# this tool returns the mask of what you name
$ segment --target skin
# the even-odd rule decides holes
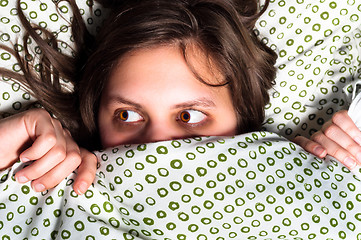
[[[104,148],[127,143],[139,143],[160,141],[198,136],[218,135],[227,136],[236,134],[237,119],[228,88],[224,86],[220,87],[211,87],[199,81],[188,67],[180,50],[174,46],[162,46],[148,49],[141,49],[130,53],[123,57],[113,72],[104,89],[101,98],[98,119],[98,124],[102,143]],[[209,62],[197,48],[193,48],[188,52],[191,63],[204,79],[212,83],[216,83],[222,80],[219,73]]]
[[[225,136],[236,135],[237,119],[231,99],[229,90],[226,86],[220,87],[210,87],[201,82],[196,78],[187,65],[179,49],[173,46],[164,46],[155,48],[145,49],[130,53],[121,59],[111,75],[102,93],[99,111],[98,121],[102,144],[104,148],[122,144],[152,142],[199,136],[220,135]],[[34,190],[40,192],[54,187],[74,170],[78,168],[78,173],[73,187],[76,193],[83,194],[94,180],[97,163],[96,156],[84,149],[78,147],[67,130],[63,129],[59,121],[51,117],[44,109],[34,109],[0,120],[0,170],[9,167],[19,159],[23,162],[34,161],[32,164],[16,173],[15,177],[18,182],[23,183],[30,181]],[[328,154],[334,157],[351,169],[361,162],[361,133],[345,111],[340,111],[317,132],[310,139],[300,136],[293,140],[310,153],[322,158]],[[203,79],[210,83],[218,83],[223,81],[221,74],[203,54],[196,48],[191,48],[188,59]]]
[[[19,159],[23,162],[35,161],[32,164],[18,171],[15,175],[16,180],[20,183],[24,183],[31,181],[32,188],[36,191],[40,192],[54,187],[73,171],[78,168],[78,174],[75,180],[73,187],[77,194],[83,194],[94,180],[97,162],[95,155],[77,145],[72,138],[69,132],[63,128],[59,121],[51,117],[48,112],[42,109],[34,109],[0,120],[0,170],[8,168]]]
[[[347,167],[352,170],[358,165],[361,165],[361,133],[346,111],[344,110],[334,114],[331,120],[327,121],[320,130],[313,134],[310,139],[300,136],[297,137],[293,140],[307,151],[321,158],[329,155],[335,158]]]
[[[237,126],[237,122],[228,87],[210,87],[199,81],[189,69],[178,48],[172,47],[161,47],[152,49],[144,49],[125,56],[113,72],[102,94],[99,112],[99,128],[101,133],[101,141],[104,148],[111,147],[119,144],[152,142],[196,136],[213,135],[235,135]],[[34,161],[33,163],[16,173],[15,178],[20,184],[30,181],[34,190],[40,192],[54,187],[74,170],[78,169],[77,177],[73,186],[76,193],[83,194],[94,180],[97,163],[96,156],[84,149],[78,147],[67,130],[63,129],[59,121],[51,117],[44,109],[34,109],[0,120],[0,156],[2,160],[0,164],[0,169],[6,169],[19,159],[23,162]],[[212,83],[216,83],[223,80],[220,74],[198,50],[194,49],[189,59],[203,79]],[[6,137],[16,135],[16,138]]]

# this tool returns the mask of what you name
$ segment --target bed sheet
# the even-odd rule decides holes
[[[271,93],[271,100],[266,110],[265,130],[276,132],[290,139],[298,135],[309,136],[316,131],[339,110],[348,108],[355,94],[355,85],[361,80],[361,6],[359,1],[353,0],[273,0],[264,16],[258,21],[256,31],[261,39],[278,53],[276,85]]]
[[[265,131],[251,133],[230,138],[199,138],[129,146],[121,146],[96,152],[101,163],[93,186],[82,196],[76,196],[71,187],[76,172],[68,177],[54,189],[43,193],[35,193],[28,184],[17,184],[14,180],[14,172],[25,166],[19,163],[0,173],[0,236],[4,239],[221,239],[361,239],[360,190],[359,170],[353,173],[332,159],[321,160],[303,151],[297,146],[286,139],[301,134],[308,137],[338,110],[347,108],[354,96],[355,88],[360,79],[361,5],[357,0],[271,0],[270,7],[258,22],[255,31],[262,40],[278,53],[276,86],[271,92],[271,100],[266,109]],[[32,21],[54,30],[60,39],[71,42],[68,20],[72,14],[64,2],[60,15],[50,1],[28,0],[22,2],[22,7]],[[37,101],[18,84],[4,77],[0,83],[0,116],[4,117],[22,111]],[[11,45],[23,32],[18,22],[14,8],[15,1],[0,0],[0,43]],[[97,5],[90,11],[86,0],[76,0],[90,29],[95,34],[106,10]],[[0,64],[17,72],[18,68],[13,58],[4,51],[0,51]],[[61,45],[61,51],[72,51]],[[37,54],[35,45],[33,55]]]
[[[264,130],[276,132],[289,139],[298,135],[309,136],[323,125],[338,110],[347,109],[354,96],[355,86],[361,79],[361,16],[361,4],[355,0],[286,0],[270,0],[271,4],[263,16],[257,22],[255,32],[263,42],[269,46],[278,54],[276,84],[270,92],[270,102],[266,107],[266,119],[264,125]],[[71,44],[71,34],[69,28],[69,21],[71,17],[71,11],[65,2],[60,0],[61,12],[57,12],[52,3],[38,0],[23,0],[22,8],[34,23],[47,27],[57,33],[58,38]],[[4,78],[0,82],[0,117],[4,117],[24,110],[36,101],[33,97],[18,84],[9,79]],[[11,46],[23,33],[14,8],[16,1],[0,1],[0,43]],[[76,0],[90,31],[95,34],[99,28],[108,10],[97,4],[90,10],[86,0]],[[6,51],[0,50],[0,64],[15,71],[19,70],[14,58],[9,55]],[[71,48],[61,45],[59,50],[71,53]],[[37,51],[34,43],[32,55],[36,59]],[[20,43],[18,50],[23,51]]]
[[[74,175],[52,190],[41,193],[33,192],[29,184],[21,185],[15,182],[12,176],[23,164],[18,164],[13,168],[1,173],[0,196],[0,234],[6,239],[180,239],[360,239],[361,211],[361,185],[359,179],[336,161],[326,161],[318,159],[302,150],[296,145],[274,133],[264,132],[256,132],[230,138],[198,138],[119,147],[96,153],[101,161],[94,184],[83,196],[76,195],[71,186]]]

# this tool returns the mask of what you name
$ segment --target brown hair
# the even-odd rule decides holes
[[[108,78],[121,57],[125,54],[140,48],[153,47],[159,45],[176,44],[183,52],[186,61],[188,48],[192,44],[200,47],[218,68],[224,77],[225,81],[213,87],[228,85],[239,122],[238,133],[259,130],[264,119],[264,107],[269,100],[268,91],[273,85],[276,70],[274,66],[276,55],[270,49],[260,42],[252,32],[256,21],[268,5],[270,0],[266,0],[265,6],[260,12],[257,0],[150,0],[100,1],[115,9],[95,40],[88,32],[77,7],[73,0],[66,0],[71,4],[74,14],[72,29],[75,42],[74,56],[67,56],[57,51],[57,41],[53,35],[42,29],[47,38],[41,38],[34,32],[37,28],[30,25],[23,14],[19,15],[22,23],[31,37],[36,41],[43,51],[41,62],[43,67],[38,75],[34,74],[29,65],[19,54],[13,51],[22,67],[23,75],[18,74],[14,75],[8,71],[2,70],[4,74],[15,78],[26,85],[45,108],[56,115],[75,137],[81,131],[86,132],[85,136],[97,137],[97,115],[101,93]],[[69,80],[75,86],[73,91],[64,91],[60,84],[61,77]],[[197,77],[198,72],[189,65]],[[18,11],[22,11],[18,2]],[[210,84],[200,78],[205,84]]]

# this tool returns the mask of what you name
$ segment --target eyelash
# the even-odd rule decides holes
[[[202,111],[194,109],[185,109],[181,111],[180,112],[178,115],[176,120],[180,122],[180,123],[185,125],[189,127],[197,127],[203,125],[206,121],[208,117],[208,115]],[[190,112],[188,111],[193,111],[198,112],[202,114],[204,118],[201,121],[194,123],[185,122],[181,120],[181,114],[185,112]]]
[[[114,118],[118,121],[116,122],[121,122],[123,124],[134,124],[138,123],[142,121],[144,121],[144,116],[143,118],[142,114],[135,110],[129,109],[119,109],[115,111],[114,116]],[[139,116],[143,119],[139,121],[127,122],[126,121],[126,120],[121,119],[121,113],[125,111],[130,112],[130,111],[135,113],[139,115]],[[128,116],[129,118],[129,113],[127,114]]]
[[[184,109],[177,114],[176,121],[177,121],[181,124],[191,128],[196,127],[203,125],[207,122],[208,116],[208,114],[202,111],[194,109]],[[121,124],[136,124],[145,120],[146,118],[140,113],[136,110],[128,109],[117,109],[114,114],[114,118],[118,121],[116,122],[121,122]],[[201,121],[194,123],[184,122],[186,121],[181,120],[181,114],[185,112],[189,112],[190,111],[198,112],[204,115],[204,117]],[[121,119],[121,113],[125,111],[129,111],[134,112],[140,116],[143,120],[141,121],[126,122],[126,120]],[[190,121],[192,117],[190,116],[188,117],[190,118],[189,121]],[[187,113],[190,115],[192,114]]]

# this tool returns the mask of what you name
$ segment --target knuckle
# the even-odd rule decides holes
[[[317,142],[318,143],[323,142],[321,141],[325,138],[324,137],[323,133],[322,133],[318,131],[319,132],[314,133],[311,137],[310,139],[313,141]]]
[[[311,141],[304,137],[303,137],[298,136],[294,138],[294,142],[296,143],[306,150],[310,149],[309,148],[309,144],[310,146]]]
[[[348,111],[342,110],[337,112],[332,116],[332,122],[336,124],[342,124],[343,121],[346,116],[347,112]]]
[[[98,163],[98,159],[96,155],[94,153],[90,152],[89,151],[82,148],[80,148],[80,151],[82,159],[88,159],[90,163],[91,161],[92,165],[93,163],[97,164]]]
[[[69,151],[67,154],[67,157],[73,164],[78,166],[81,162],[82,161],[79,152],[78,152],[74,150],[71,150],[73,151]]]
[[[338,127],[335,125],[333,124],[329,126],[323,130],[324,134],[328,137],[331,138],[336,135],[337,131],[338,131]]]
[[[305,146],[305,148],[307,151],[311,151],[314,147],[315,143],[311,141],[308,141]]]
[[[349,152],[352,153],[356,153],[355,156],[360,150],[360,148],[357,144],[351,143],[349,144],[344,148]]]
[[[349,124],[345,124],[344,128],[343,126],[343,131],[347,134],[352,138],[353,138],[357,137],[359,133],[359,129],[357,129],[356,125]]]
[[[43,138],[46,143],[54,145],[56,144],[57,140],[55,133],[51,132],[47,132],[49,133],[44,134]]]
[[[89,156],[89,160],[90,158],[93,163],[98,163],[98,159],[97,158],[94,154],[90,153]]]
[[[88,160],[89,158],[89,161],[93,163],[97,163],[98,161],[98,159],[93,153],[89,153],[86,157]]]
[[[297,143],[301,145],[303,138],[300,136],[296,136],[293,140],[293,142]]]
[[[61,160],[65,159],[66,155],[66,151],[64,147],[59,145],[55,145],[57,146],[54,146],[52,150],[54,155],[57,157],[55,158],[61,159],[63,159]]]
[[[339,148],[334,148],[336,149],[330,150],[329,154],[337,159],[340,159],[342,162],[342,159],[345,159],[341,156],[345,155],[343,153],[343,149]]]
[[[36,182],[35,184],[35,181],[32,185],[36,188],[35,186],[40,183],[40,184],[44,186],[45,189],[41,190],[44,191],[42,190],[49,189],[55,187],[58,183],[56,179],[57,178],[52,178],[48,179],[42,179]]]
[[[31,171],[31,177],[28,179],[32,180],[37,178],[43,175],[44,173],[42,168],[33,168]]]

